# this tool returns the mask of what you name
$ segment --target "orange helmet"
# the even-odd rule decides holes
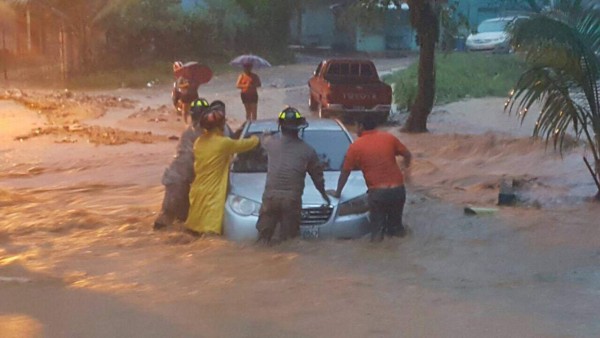
[[[225,123],[225,115],[219,107],[213,107],[207,112],[203,114],[200,118],[200,126],[206,130],[210,130],[216,128],[223,128]]]

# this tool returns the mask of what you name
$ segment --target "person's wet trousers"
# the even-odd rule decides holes
[[[297,197],[281,197],[275,198],[271,197],[263,199],[258,221],[256,226],[259,233],[259,240],[269,242],[275,232],[278,223],[280,226],[280,240],[284,240],[298,236],[301,219],[302,199]]]
[[[404,185],[399,187],[383,189],[373,189],[368,191],[368,200],[370,212],[371,228],[371,240],[382,240],[384,235],[402,237],[406,235],[406,231],[403,225],[402,220],[403,211],[406,198],[406,193]]]

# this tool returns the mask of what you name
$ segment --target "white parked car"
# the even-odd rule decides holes
[[[514,23],[519,20],[529,18],[525,16],[512,16],[510,17],[504,17],[485,20],[478,25],[477,32],[469,35],[466,41],[466,47],[468,51],[483,51],[506,52],[510,52],[509,37],[506,29],[509,25]]]

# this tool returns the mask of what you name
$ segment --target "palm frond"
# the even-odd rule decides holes
[[[600,156],[598,152],[600,146],[594,140],[600,133],[600,93],[598,82],[600,75],[600,62],[595,53],[600,46],[600,11],[594,10],[581,11],[581,1],[561,0],[553,12],[534,16],[517,24],[510,28],[511,41],[517,50],[525,53],[529,68],[518,81],[506,109],[510,112],[517,108],[523,119],[535,102],[542,102],[542,108],[533,135],[544,137],[548,141],[553,140],[555,146],[562,149],[564,138],[571,126],[577,138],[584,135],[593,150],[596,161]]]

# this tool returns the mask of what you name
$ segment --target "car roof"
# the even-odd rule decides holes
[[[507,21],[512,21],[516,19],[519,19],[524,18],[522,19],[528,18],[528,16],[518,15],[514,15],[516,16],[501,17],[489,19],[487,19],[481,22],[490,22]]]
[[[337,131],[343,131],[343,129],[340,125],[338,121],[333,119],[317,119],[307,118],[308,126],[305,130],[314,130]],[[247,131],[251,133],[261,132],[267,130],[278,130],[278,124],[277,119],[261,119],[259,120],[251,121],[248,126]]]
[[[363,58],[332,58],[328,59],[323,60],[328,63],[372,63],[373,61],[369,59]]]

